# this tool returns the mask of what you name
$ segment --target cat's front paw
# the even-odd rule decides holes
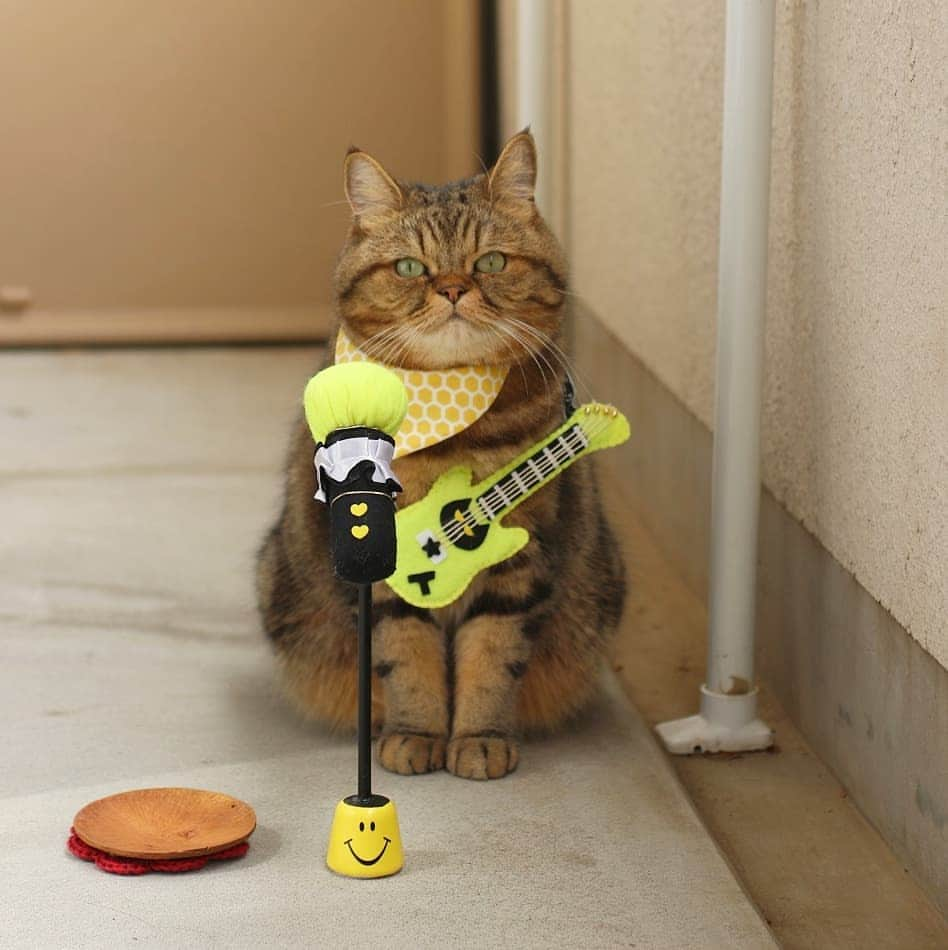
[[[501,737],[493,736],[469,736],[453,739],[448,743],[446,766],[447,770],[458,777],[480,780],[501,778],[515,769],[519,760],[519,746],[515,739],[508,737]]]
[[[392,733],[381,736],[378,745],[378,757],[382,766],[390,771],[403,775],[421,774],[443,768],[445,763],[446,738],[402,733]]]

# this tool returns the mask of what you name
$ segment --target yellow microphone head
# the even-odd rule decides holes
[[[408,410],[408,400],[404,385],[396,374],[378,364],[361,361],[334,365],[322,371],[310,379],[305,389],[303,400],[305,416],[315,443],[324,443],[329,433],[337,429],[361,426],[381,430],[394,438]]]

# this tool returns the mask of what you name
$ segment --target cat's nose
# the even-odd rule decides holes
[[[467,288],[458,284],[453,284],[437,289],[439,294],[448,298],[452,304],[456,304],[462,295],[467,292]]]

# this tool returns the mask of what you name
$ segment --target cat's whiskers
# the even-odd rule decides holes
[[[406,331],[399,344],[394,347],[388,356],[388,363],[395,366],[403,366],[404,356],[408,354],[418,341],[421,336],[430,329],[431,325],[435,322],[430,316],[426,316],[426,308],[422,308],[414,317],[413,322],[404,325]]]
[[[401,358],[416,340],[419,333],[428,327],[424,309],[414,316],[412,321],[397,324],[388,331],[384,331],[378,336],[382,336],[387,332],[387,337],[382,340],[374,353],[362,348],[378,362],[399,366]]]
[[[555,378],[558,372],[551,357],[573,378],[592,400],[591,389],[562,349],[551,337],[524,321],[487,306],[490,320],[474,316],[466,318],[474,326],[491,334],[511,357],[511,362],[517,365],[522,377],[525,393],[529,390],[523,359],[517,355],[518,349],[538,367],[547,395],[551,389],[547,371]],[[401,366],[406,355],[418,341],[438,320],[424,308],[413,315],[411,323],[400,323],[376,333],[361,344],[362,351],[374,360],[385,365]]]
[[[404,367],[404,358],[412,349],[426,328],[419,325],[412,325],[401,341],[400,345],[395,348],[389,358],[390,365]]]
[[[543,365],[541,359],[551,371],[555,378],[555,372],[552,366],[542,353],[534,349],[529,340],[521,335],[501,319],[494,325],[500,331],[508,336],[521,346],[524,351],[528,354],[538,369],[542,377],[546,394],[549,395],[550,389],[550,383]]]
[[[382,358],[382,354],[395,340],[396,342],[405,328],[400,325],[387,328],[372,336],[362,343],[360,347],[363,352],[380,362],[385,362]]]
[[[487,323],[480,324],[498,339],[500,343],[504,348],[506,352],[510,354],[512,364],[516,365],[521,374],[525,394],[529,393],[529,387],[525,369],[522,360],[518,356],[512,345],[507,341],[499,330],[494,326]]]
[[[516,334],[521,340],[522,345],[529,347],[530,352],[536,355],[546,365],[555,379],[557,375],[557,368],[551,361],[547,352],[547,339],[539,336],[529,325],[513,318],[505,316],[500,321],[506,325],[507,331]]]
[[[584,392],[590,401],[594,401],[595,397],[591,388],[586,380],[576,367],[574,363],[561,347],[547,334],[517,318],[509,317],[506,318],[528,333],[542,345],[549,348],[550,352],[559,362],[563,368]]]
[[[481,305],[487,316],[473,314],[467,318],[474,326],[489,332],[499,340],[511,357],[512,362],[518,365],[523,377],[525,392],[528,391],[526,376],[523,366],[523,355],[532,356],[531,347],[524,345],[524,342],[509,332],[509,328],[501,326],[503,319],[500,309],[484,300]],[[506,340],[509,336],[524,353],[519,356],[516,350]]]
[[[371,354],[376,355],[373,351],[382,352],[394,343],[410,328],[411,323],[399,322],[387,327],[365,340],[361,345],[363,351]]]
[[[576,292],[554,287],[551,287],[550,290],[563,296],[568,296],[573,297],[586,303],[588,302],[585,296]]]
[[[391,356],[396,350],[400,349],[410,328],[404,325],[400,325],[376,346],[371,348],[363,348],[364,352],[379,363],[392,364]]]

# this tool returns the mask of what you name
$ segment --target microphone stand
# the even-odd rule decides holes
[[[370,583],[358,584],[358,792],[359,803],[368,803],[372,800],[371,732],[372,728],[371,695],[372,651],[371,637],[372,631],[372,588]]]
[[[387,876],[398,872],[404,864],[396,806],[387,797],[373,793],[371,753],[372,727],[372,583],[390,577],[396,566],[395,493],[402,490],[387,464],[394,446],[393,438],[380,430],[363,427],[351,427],[333,430],[316,452],[318,483],[317,499],[328,502],[330,553],[335,577],[357,586],[357,633],[358,647],[357,678],[358,782],[357,793],[343,799],[336,807],[327,855],[329,869],[345,876],[367,878]]]

